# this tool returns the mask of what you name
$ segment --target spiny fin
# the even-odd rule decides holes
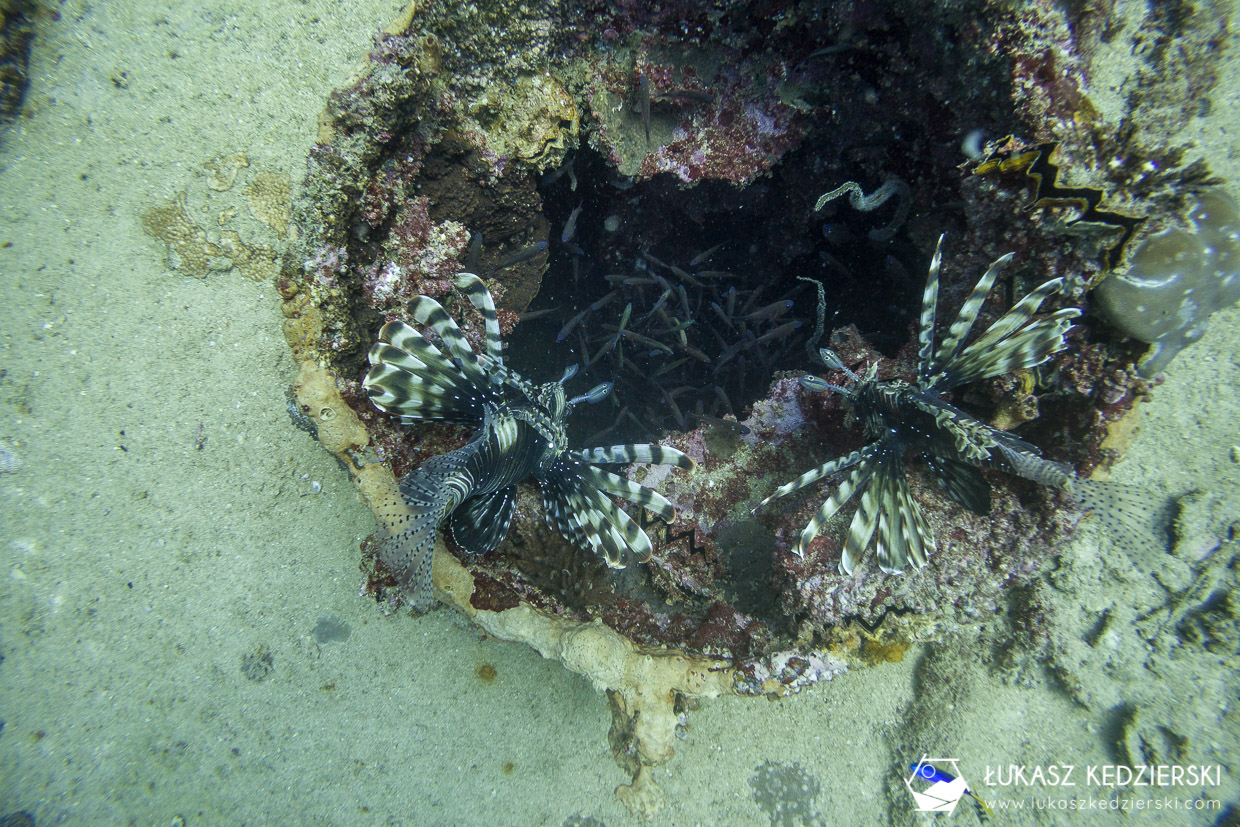
[[[871,459],[876,451],[875,445],[867,447],[827,462],[804,473],[792,481],[778,488],[761,502],[758,507],[764,506],[774,499],[784,496],[812,484],[825,477]],[[829,519],[830,513],[823,520]],[[839,503],[844,502],[846,498]]]
[[[852,466],[852,471],[820,507],[801,534],[796,551],[799,556],[803,557],[809,545],[821,530],[822,526],[845,504],[858,489],[864,489],[878,467],[874,457],[881,443],[848,455],[835,462],[843,464],[837,466],[836,470]],[[851,573],[851,563],[848,559],[848,547],[853,541],[852,531],[859,525],[854,517],[845,551],[845,556],[841,561],[841,571],[847,563],[848,567],[847,573]],[[863,551],[872,531],[872,525],[861,541],[859,550]]]
[[[931,455],[926,458],[926,462],[933,472],[943,491],[950,499],[976,514],[983,515],[989,514],[991,509],[990,486],[978,469],[966,463],[947,457],[936,455]]]
[[[363,384],[374,405],[383,411],[401,416],[404,420],[425,419],[459,422],[476,422],[483,419],[488,405],[498,405],[501,398],[491,390],[487,381],[479,384],[413,327],[394,320],[381,329],[378,342],[370,349],[369,358],[372,365]]]
[[[879,504],[876,555],[882,570],[887,573],[902,573],[909,561],[918,568],[924,567],[935,548],[935,541],[919,506],[913,498],[899,457],[888,455],[875,474],[870,487]]]
[[[676,449],[654,444],[625,444],[608,447],[599,447],[578,451],[566,452],[570,457],[594,464],[617,464],[644,463],[674,466],[687,469],[695,468],[695,464],[689,456]]]
[[[931,375],[947,371],[947,366],[957,359],[981,308],[992,288],[999,271],[1012,259],[1013,255],[1008,253],[993,262],[973,288],[949,329],[947,337],[935,355],[930,373]]]
[[[590,465],[582,465],[576,469],[584,480],[600,490],[624,498],[650,511],[667,522],[672,522],[675,518],[675,509],[670,501],[654,490],[621,476]]]
[[[926,285],[923,292],[923,303],[919,324],[918,375],[923,385],[927,383],[933,371],[934,331],[939,289],[939,277],[945,234],[940,234],[929,268]]]
[[[490,494],[471,498],[465,502],[452,513],[449,523],[453,541],[470,555],[481,555],[497,548],[507,535],[516,508],[516,486],[508,486]]]
[[[488,358],[498,365],[502,365],[502,344],[497,314],[493,299],[485,284],[477,275],[463,271],[457,275],[454,283],[483,316],[485,333],[485,352]],[[492,382],[499,384],[498,377],[492,372]]]
[[[1169,542],[1168,533],[1172,508],[1171,500],[1141,487],[1110,481],[1073,479],[1065,488],[1076,500],[1082,509],[1088,512],[1097,523],[1108,542],[1125,550],[1150,557],[1168,552]]]

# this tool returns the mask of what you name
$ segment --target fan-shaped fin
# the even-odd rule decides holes
[[[473,422],[483,419],[488,404],[498,404],[499,398],[491,393],[487,383],[476,384],[455,364],[449,360],[417,330],[396,320],[384,326],[380,332],[380,341],[372,347],[369,356],[372,366],[363,384],[373,403],[382,410],[399,415],[405,420],[430,419],[460,422]]]
[[[1062,288],[1063,280],[1059,278],[1044,283],[1027,295],[989,327],[977,340],[961,351],[957,341],[950,352],[946,343],[940,352],[941,360],[936,360],[937,374],[929,380],[935,388],[940,390],[1043,363],[1066,346],[1065,336],[1071,328],[1071,321],[1082,314],[1080,308],[1064,308],[1043,319],[1030,322],[1043,302]]]
[[[1009,253],[993,262],[972,290],[949,329],[948,334],[935,356],[929,374],[933,375],[945,370],[947,365],[955,359],[968,336],[979,312],[994,283],[996,277],[1003,266],[1010,262],[1013,256]]]
[[[449,523],[453,539],[462,549],[473,555],[485,554],[497,548],[507,535],[516,507],[516,486],[508,486],[492,493],[466,500],[452,515]]]
[[[469,381],[481,387],[488,385],[491,380],[480,365],[477,356],[457,324],[437,301],[427,296],[417,296],[409,303],[409,312],[414,320],[431,328],[447,348],[453,362]]]

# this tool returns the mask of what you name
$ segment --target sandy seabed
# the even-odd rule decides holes
[[[244,191],[259,173],[284,173],[299,182],[324,98],[348,78],[398,4],[273,1],[168,7],[141,3],[68,3],[37,22],[24,115],[0,139],[0,442],[5,452],[0,488],[0,815],[26,810],[40,824],[179,824],[623,824],[633,820],[611,792],[627,779],[608,753],[608,704],[581,678],[521,647],[483,638],[450,612],[387,617],[359,594],[358,545],[374,526],[345,474],[289,417],[284,393],[294,374],[273,286],[224,269],[199,280],[170,269],[163,246],[143,232],[139,215],[185,192],[188,214],[199,224],[230,222],[249,243],[276,244],[271,228],[252,220]],[[953,755],[977,788],[987,766],[1115,765],[1115,712],[1218,692],[1217,717],[1189,735],[1195,754],[1222,768],[1219,785],[1189,792],[1227,802],[1239,799],[1236,652],[1156,674],[1116,653],[1080,668],[1095,706],[1081,706],[1046,672],[1025,672],[1018,681],[987,668],[980,648],[919,643],[901,663],[854,671],[779,704],[727,698],[694,711],[675,760],[655,771],[669,801],[658,824],[880,824],[911,819],[898,776],[923,752]],[[1206,339],[1182,355],[1141,412],[1142,430],[1113,476],[1175,495],[1206,490],[1240,517],[1240,309],[1219,312]],[[1066,553],[1058,590],[1086,616],[1123,604],[1142,581],[1126,577],[1123,555],[1086,538]],[[1237,65],[1230,59],[1211,114],[1193,133],[1221,177],[1239,182]],[[1030,805],[1001,824],[1212,823],[1218,812],[1035,811]],[[1113,791],[1082,785],[1075,789],[993,788],[1001,799],[1111,797]],[[226,191],[202,164],[240,152],[249,160]]]

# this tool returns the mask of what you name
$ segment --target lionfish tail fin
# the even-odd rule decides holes
[[[405,475],[399,482],[399,495],[384,502],[376,510],[381,525],[379,559],[396,579],[407,602],[420,612],[426,611],[434,602],[431,582],[433,553],[440,525],[472,494],[472,478],[466,468],[481,443],[475,440],[458,450],[434,457]]]
[[[1097,522],[1110,545],[1150,558],[1168,551],[1168,534],[1172,508],[1172,500],[1142,487],[1111,481],[1073,479],[1064,487],[1075,499],[1081,508]]]
[[[435,603],[432,584],[432,560],[439,525],[447,512],[447,502],[436,499],[421,502],[413,501],[404,493],[402,488],[402,495],[379,503],[375,510],[379,523],[379,559],[395,578],[405,601],[419,613],[426,613]]]

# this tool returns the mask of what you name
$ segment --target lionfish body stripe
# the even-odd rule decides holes
[[[603,399],[608,389],[601,385],[582,397],[568,400],[563,387],[571,372],[558,382],[533,386],[503,364],[500,330],[493,300],[483,281],[469,272],[457,275],[455,285],[484,317],[484,352],[476,353],[452,317],[432,298],[420,296],[410,304],[411,320],[433,331],[440,344],[431,343],[417,328],[399,321],[386,323],[369,355],[371,367],[363,383],[373,405],[407,423],[428,420],[476,424],[478,429],[464,447],[432,458],[399,480],[400,500],[377,508],[383,527],[380,558],[393,573],[413,607],[424,611],[432,605],[431,560],[439,527],[446,521],[456,544],[470,554],[483,554],[496,548],[506,536],[515,510],[517,483],[531,476],[540,483],[548,522],[575,545],[599,554],[612,567],[623,567],[626,554],[648,560],[653,550],[647,535],[608,495],[623,497],[668,519],[675,511],[662,495],[594,465],[642,462],[692,468],[692,459],[679,451],[657,445],[622,445],[578,451],[568,450],[565,422],[576,402]]]

